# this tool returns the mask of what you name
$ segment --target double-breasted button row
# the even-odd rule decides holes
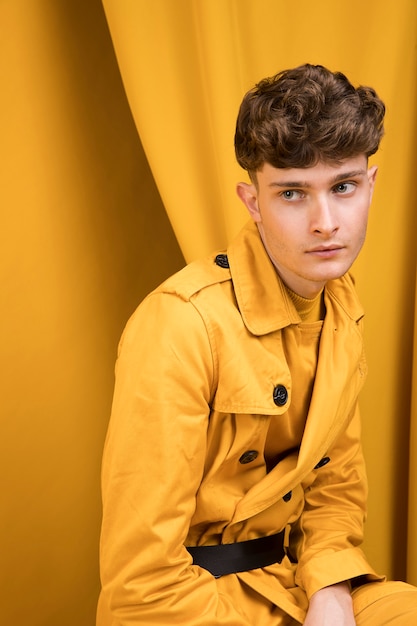
[[[253,461],[259,456],[259,452],[256,450],[249,450],[244,452],[239,459],[240,464],[247,464]],[[314,469],[318,469],[326,465],[330,462],[330,457],[325,456],[317,463]],[[292,490],[291,490],[283,496],[283,501],[287,503],[292,499]]]
[[[240,464],[245,464],[249,463],[253,461],[258,457],[259,453],[257,450],[249,450],[244,452],[239,459]],[[324,466],[330,462],[330,457],[326,456],[321,459],[315,466],[314,469],[318,469]]]

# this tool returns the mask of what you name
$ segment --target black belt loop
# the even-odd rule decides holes
[[[240,572],[267,566],[276,563],[280,563],[285,555],[284,544],[284,538],[285,532],[284,530],[277,534],[250,540],[229,544],[209,545],[205,546],[187,547],[187,549],[193,558],[193,564],[201,566],[217,578],[228,574]]]

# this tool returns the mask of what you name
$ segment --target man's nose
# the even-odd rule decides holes
[[[335,232],[339,228],[337,211],[331,199],[326,195],[315,198],[312,202],[311,213],[311,230],[316,233],[328,236]]]

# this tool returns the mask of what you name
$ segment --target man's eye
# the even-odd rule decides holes
[[[302,195],[300,191],[294,190],[286,190],[281,193],[281,197],[282,197],[286,200],[294,200],[299,199]]]
[[[353,183],[345,182],[347,183],[340,183],[335,187],[335,191],[340,194],[347,194],[353,191],[354,190],[356,185]]]

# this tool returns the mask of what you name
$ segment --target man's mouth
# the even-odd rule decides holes
[[[307,253],[316,256],[324,258],[330,258],[334,256],[340,252],[343,248],[343,246],[339,244],[330,244],[328,245],[323,245],[312,248],[306,251]]]

